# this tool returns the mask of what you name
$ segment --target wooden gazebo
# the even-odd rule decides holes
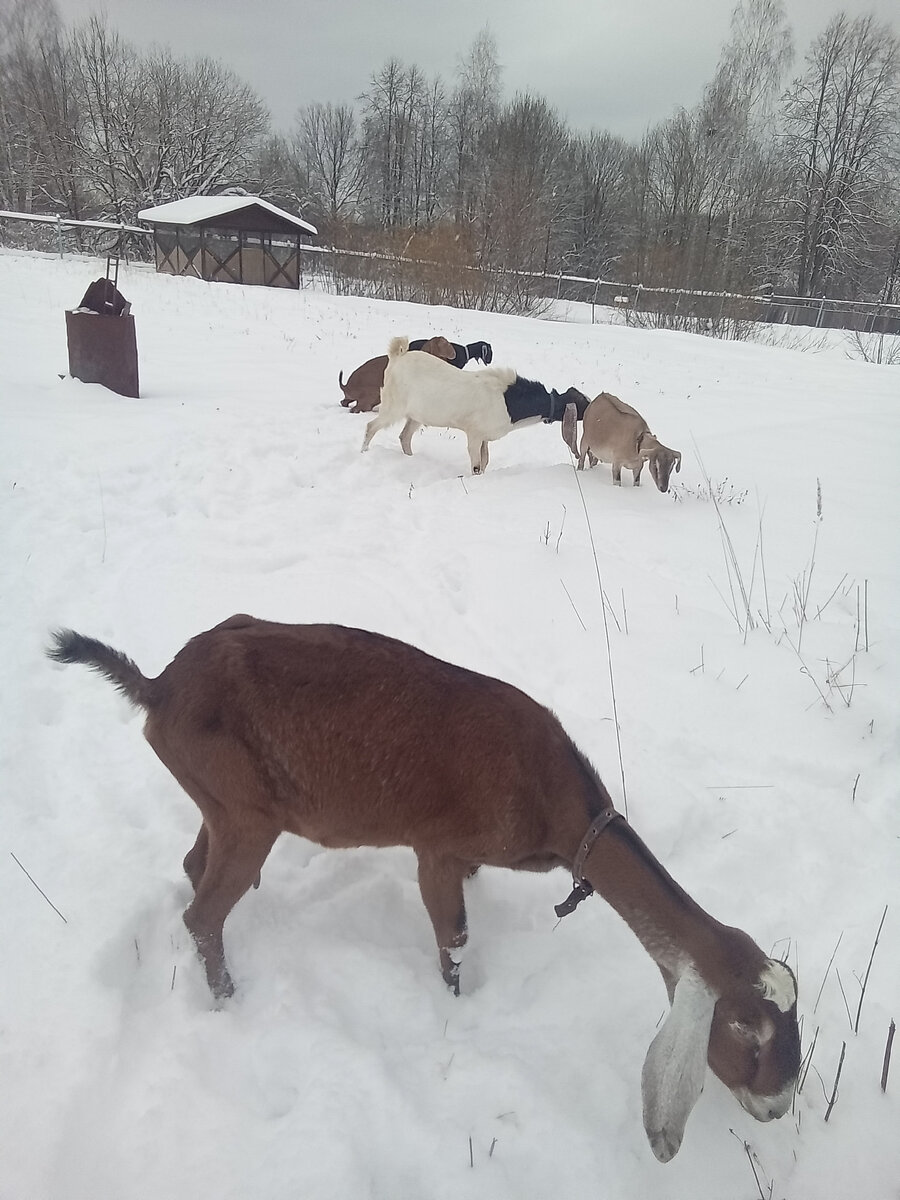
[[[138,218],[153,226],[157,272],[198,277],[205,280],[297,288],[300,282],[300,247],[318,232],[314,226],[258,197],[232,195],[226,196],[194,196],[143,210]]]

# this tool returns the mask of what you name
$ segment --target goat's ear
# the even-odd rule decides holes
[[[689,967],[681,976],[675,986],[671,1009],[663,1025],[651,1043],[643,1066],[642,1089],[644,1127],[654,1154],[662,1162],[670,1161],[680,1147],[688,1117],[701,1093],[705,1076],[711,1024],[717,998],[693,968]]]
[[[573,403],[568,403],[565,408],[561,424],[561,430],[563,439],[573,455],[578,455],[576,432],[577,428],[577,406]]]

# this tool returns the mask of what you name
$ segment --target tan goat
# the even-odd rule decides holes
[[[648,462],[651,474],[660,492],[667,492],[672,467],[680,473],[681,453],[665,447],[650,431],[646,421],[635,409],[617,397],[605,392],[597,396],[589,405],[584,415],[578,467],[583,470],[586,457],[592,467],[598,460],[612,464],[613,482],[621,486],[621,471],[623,466],[633,471],[634,486],[639,486],[643,465]]]
[[[283,625],[238,614],[192,639],[156,679],[146,678],[125,654],[69,630],[56,633],[50,654],[57,662],[86,664],[109,678],[134,705],[146,711],[145,735],[154,751],[201,810],[201,829],[183,864],[196,892],[184,915],[217,998],[233,993],[223,947],[223,923],[237,901],[254,884],[277,837],[286,830],[329,847],[409,845],[417,855],[419,888],[435,932],[444,979],[458,993],[458,966],[454,954],[468,939],[463,883],[481,864],[531,871],[564,866],[573,873],[576,888],[557,910],[563,916],[594,889],[620,914],[658,965],[669,993],[671,1011],[651,1043],[642,1072],[644,1126],[656,1157],[665,1162],[678,1151],[687,1119],[702,1089],[707,1062],[749,1113],[762,1122],[782,1116],[790,1104],[800,1060],[795,978],[786,964],[769,958],[746,934],[713,919],[676,883],[619,813],[594,768],[566,735],[556,716],[510,684],[440,661],[401,641],[337,625]]]

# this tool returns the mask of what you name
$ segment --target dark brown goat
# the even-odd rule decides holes
[[[373,411],[380,402],[384,373],[388,363],[388,355],[382,355],[367,361],[353,371],[344,385],[342,371],[339,374],[339,385],[345,395],[340,404],[355,413]],[[455,345],[442,336],[437,336],[422,342],[419,348],[424,352],[449,362],[454,362],[457,355]]]
[[[50,654],[57,662],[86,664],[110,678],[132,703],[146,711],[145,737],[201,811],[201,829],[183,864],[196,892],[184,915],[217,998],[234,990],[224,957],[223,924],[236,902],[255,881],[279,833],[289,831],[328,847],[408,845],[417,853],[420,892],[434,928],[444,978],[458,991],[458,967],[453,955],[468,939],[462,881],[482,864],[528,870],[571,869],[577,886],[567,905],[595,889],[622,916],[659,966],[670,996],[671,1012],[648,1049],[642,1076],[644,1123],[654,1153],[665,1162],[678,1151],[689,1114],[702,1088],[707,1062],[752,1115],[763,1121],[784,1115],[800,1068],[795,979],[785,964],[769,959],[745,933],[714,920],[679,887],[619,813],[599,777],[550,711],[504,682],[435,659],[407,644],[369,632],[332,625],[282,625],[238,614],[192,639],[157,678],[148,680],[125,654],[71,631],[58,631]]]

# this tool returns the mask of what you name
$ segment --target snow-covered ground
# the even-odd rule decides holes
[[[4,1200],[231,1200],[618,1197],[807,1200],[900,1195],[900,1061],[882,1095],[879,1082],[889,1019],[900,1016],[900,551],[897,468],[900,457],[900,373],[848,360],[842,348],[817,354],[661,333],[201,283],[124,267],[119,282],[137,317],[142,399],[129,401],[67,377],[64,316],[103,264],[0,252],[0,633],[4,668],[0,888],[0,1197]],[[329,851],[284,837],[225,928],[237,995],[215,1012],[180,916],[191,891],[179,865],[198,827],[196,810],[143,742],[140,719],[108,684],[80,668],[55,668],[43,655],[50,627],[65,625],[113,643],[155,675],[190,636],[239,610],[286,622],[335,621],[397,635],[437,655],[511,681],[554,709],[623,804],[593,538],[606,598],[629,816],[659,858],[705,908],[791,962],[800,978],[804,1050],[818,1031],[813,1062],[792,1114],[759,1126],[710,1073],[677,1159],[662,1167],[646,1144],[640,1113],[640,1064],[667,1002],[658,972],[625,924],[599,899],[557,924],[552,906],[569,892],[565,871],[544,876],[485,870],[467,887],[470,939],[458,1001],[444,988],[410,850]],[[557,427],[534,426],[494,444],[487,475],[472,479],[461,434],[425,430],[408,459],[390,431],[359,455],[365,419],[340,408],[337,378],[401,333],[493,342],[495,360],[556,387],[613,391],[642,411],[662,440],[685,454],[673,494],[613,485],[607,466],[576,477]],[[744,636],[735,617],[718,513],[732,542],[756,625]],[[884,905],[889,907],[854,1034],[862,981]],[[823,1120],[844,1041],[840,1091],[828,1124]],[[701,460],[721,504],[707,499]]]

